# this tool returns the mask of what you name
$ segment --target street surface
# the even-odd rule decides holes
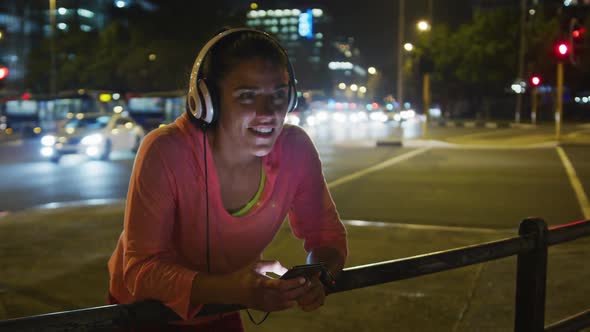
[[[552,126],[540,126],[536,128],[429,128],[428,139],[420,139],[420,127],[418,123],[407,122],[400,128],[397,123],[368,122],[352,124],[328,124],[307,129],[319,150],[327,180],[342,217],[346,219],[354,219],[416,224],[493,228],[513,228],[526,216],[541,216],[551,223],[561,223],[583,218],[584,198],[576,194],[564,163],[570,162],[583,193],[590,193],[590,155],[588,151],[590,140],[590,126],[574,125],[564,128],[562,147],[557,147]],[[65,156],[58,165],[42,159],[38,153],[40,145],[37,139],[0,142],[0,210],[15,211],[33,207],[55,207],[71,204],[98,204],[125,199],[134,156],[131,152],[115,154],[110,161],[97,161],[78,156]],[[377,171],[365,173],[368,168],[396,157],[403,159]],[[393,145],[376,146],[376,141],[402,141],[404,146]]]

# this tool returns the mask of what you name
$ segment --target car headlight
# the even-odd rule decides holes
[[[56,137],[52,135],[46,135],[41,138],[41,144],[44,146],[53,146],[56,142]]]
[[[100,134],[94,134],[86,136],[81,140],[81,144],[86,145],[96,145],[101,143],[103,139],[103,136]]]

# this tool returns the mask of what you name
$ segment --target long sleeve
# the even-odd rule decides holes
[[[324,178],[318,153],[311,140],[303,130],[297,129],[297,138],[293,140],[295,144],[288,148],[296,151],[299,168],[296,173],[299,180],[292,205],[289,214],[290,225],[296,237],[304,240],[304,247],[307,252],[320,247],[330,247],[338,250],[345,259],[348,253],[345,228],[340,219]]]
[[[161,153],[174,146],[166,142],[166,136],[148,135],[143,142],[135,163],[130,182],[125,215],[125,236],[123,276],[124,283],[129,292],[136,300],[151,299],[159,300],[172,309],[183,319],[188,319],[200,310],[200,306],[190,306],[190,297],[193,279],[197,273],[178,263],[178,255],[173,246],[173,233],[176,220],[177,192],[172,171],[167,163],[171,161]]]

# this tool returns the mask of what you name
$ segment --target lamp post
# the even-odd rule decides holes
[[[556,99],[556,106],[555,117],[556,133],[555,137],[558,142],[561,138],[561,128],[563,109],[563,83],[564,79],[563,68],[563,63],[565,59],[569,56],[570,52],[570,45],[566,42],[560,42],[556,44],[555,49],[558,61],[557,62],[557,66]]]
[[[520,18],[519,22],[520,27],[519,36],[519,41],[518,64],[518,73],[517,75],[519,80],[522,80],[524,73],[524,60],[526,53],[526,43],[525,26],[526,22],[527,2],[526,0],[521,0],[520,7]],[[522,103],[522,94],[518,93],[516,96],[515,117],[515,122],[520,123]]]
[[[429,115],[431,101],[430,82],[430,72],[432,69],[432,60],[423,54],[423,57],[421,63],[421,69],[423,72],[423,91],[422,95],[423,99],[423,108],[425,117],[422,128],[422,137],[426,138],[428,134],[428,124],[430,120],[430,113]],[[427,32],[431,30],[433,19],[433,0],[428,0],[428,15],[427,20],[422,20],[417,23],[418,30],[421,32]],[[431,37],[428,33],[426,41],[426,46],[428,50],[431,45]]]
[[[400,107],[403,107],[403,72],[403,54],[404,50],[403,43],[404,38],[405,16],[405,0],[399,0],[399,8],[398,31],[398,39],[397,70],[397,86],[396,97],[399,103]]]
[[[55,16],[56,10],[56,0],[49,0],[49,7],[50,29],[50,59],[51,63],[50,74],[50,97],[54,102],[54,104],[51,112],[49,112],[49,116],[50,120],[53,120],[53,116],[55,112],[55,108],[56,90],[57,89],[56,82],[56,69],[55,30],[56,20]]]

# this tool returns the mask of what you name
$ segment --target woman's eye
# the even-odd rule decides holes
[[[282,90],[275,92],[273,95],[273,103],[279,105],[285,102],[287,97],[287,95],[285,91],[283,90]]]
[[[238,99],[239,101],[244,103],[253,101],[255,96],[253,92],[243,92],[238,95]]]

